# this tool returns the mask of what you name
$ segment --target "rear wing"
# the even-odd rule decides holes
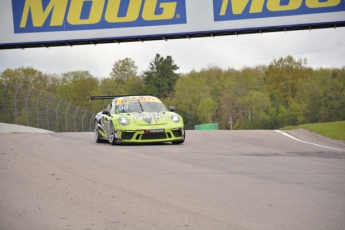
[[[97,100],[112,99],[117,98],[115,97],[120,97],[118,96],[90,96],[90,101]]]
[[[153,95],[117,95],[115,96],[90,96],[90,102],[94,100],[98,100],[113,99],[118,97],[122,97],[137,96],[155,96]]]

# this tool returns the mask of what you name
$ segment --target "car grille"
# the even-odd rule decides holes
[[[141,139],[144,140],[159,139],[163,139],[167,138],[166,134],[164,133],[155,133],[153,134],[142,134]]]
[[[134,132],[123,132],[122,137],[123,140],[131,140],[134,134]]]
[[[176,130],[172,130],[174,136],[177,137],[181,137],[182,135],[182,130],[180,129]]]

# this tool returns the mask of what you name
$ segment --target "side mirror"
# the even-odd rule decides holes
[[[106,109],[102,111],[102,114],[109,115],[111,114],[106,110],[108,109]]]
[[[170,106],[169,109],[170,112],[174,112],[175,111],[175,107],[174,106]]]

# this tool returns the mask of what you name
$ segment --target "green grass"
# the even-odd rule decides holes
[[[297,129],[302,128],[319,134],[336,140],[341,140],[345,141],[345,121],[339,121],[335,122],[328,122],[320,123],[306,124],[295,126],[287,126],[280,129],[282,130],[286,130]]]

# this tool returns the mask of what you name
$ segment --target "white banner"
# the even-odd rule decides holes
[[[337,25],[344,26],[345,20],[345,0],[340,0],[0,0],[0,49],[26,47],[39,44],[46,46],[63,43],[67,44],[80,41],[93,41],[110,40],[114,42],[129,39],[145,40],[151,37],[166,39],[173,37],[193,35],[218,33],[232,31],[246,31],[262,29],[293,27],[313,25]]]

